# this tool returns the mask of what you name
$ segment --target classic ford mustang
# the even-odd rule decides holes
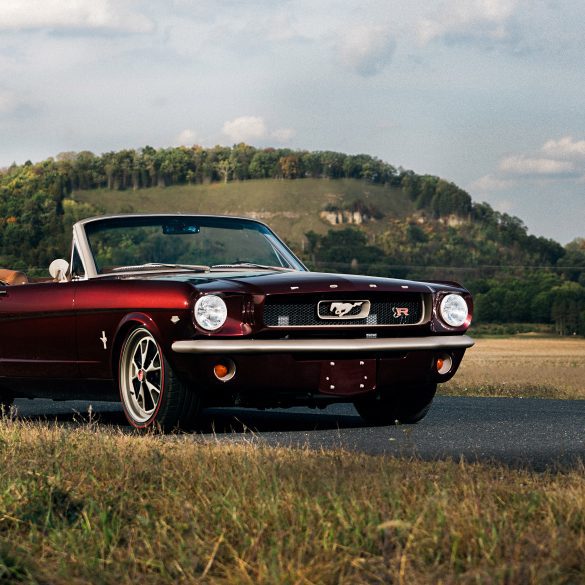
[[[231,217],[174,214],[105,216],[83,220],[74,225],[71,261],[55,260],[50,267],[51,279],[31,281],[21,272],[0,269],[0,393],[4,404],[16,397],[103,400],[120,399],[128,422],[136,428],[160,427],[164,429],[193,427],[203,405],[236,405],[257,407],[322,406],[336,402],[352,402],[361,416],[370,424],[414,423],[426,415],[439,384],[452,378],[472,341],[465,333],[473,316],[470,292],[455,283],[425,283],[395,279],[310,272],[266,225],[255,220]]]

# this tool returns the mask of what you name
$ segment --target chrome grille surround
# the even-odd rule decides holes
[[[282,298],[276,297],[267,297],[264,306],[264,324],[270,328],[296,328],[300,327],[327,328],[343,326],[348,327],[382,327],[419,325],[424,321],[426,316],[425,305],[422,294],[416,293],[397,293],[379,294],[368,299],[370,307],[368,315],[360,319],[361,307],[352,308],[350,312],[357,313],[346,318],[340,317],[325,318],[317,312],[322,303],[349,303],[361,302],[363,297],[352,298],[351,293],[332,300],[330,295],[325,298],[318,298],[314,295],[299,295],[294,298],[288,295]]]

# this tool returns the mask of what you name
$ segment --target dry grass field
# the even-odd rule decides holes
[[[585,399],[585,338],[538,338],[527,336],[516,337],[493,339],[477,339],[474,347],[467,351],[459,371],[452,381],[440,387],[439,393],[453,395]]]
[[[343,452],[321,452],[242,445],[198,444],[190,438],[129,435],[93,424],[65,427],[0,419],[0,583],[71,585],[190,584],[309,585],[313,584],[480,585],[565,585],[585,583],[585,486],[583,468],[557,473],[538,473],[495,465],[413,461]]]

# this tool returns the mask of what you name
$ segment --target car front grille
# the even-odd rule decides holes
[[[414,325],[421,322],[424,315],[423,300],[422,295],[413,293],[395,294],[367,298],[359,293],[355,295],[346,295],[342,298],[334,298],[330,295],[324,298],[298,299],[287,298],[283,299],[267,297],[264,308],[264,322],[267,327],[316,327],[359,326],[364,327]],[[345,319],[341,317],[332,317],[325,319],[318,316],[318,303],[339,302],[355,303],[366,299],[370,304],[369,314],[364,318]],[[350,310],[346,315],[359,314],[359,306]]]

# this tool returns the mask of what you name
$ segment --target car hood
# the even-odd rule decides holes
[[[351,293],[361,291],[410,292],[429,293],[437,290],[464,291],[464,289],[452,285],[367,276],[296,271],[292,272],[241,271],[215,272],[202,274],[158,275],[151,277],[157,280],[187,282],[202,292],[244,292],[250,294],[273,294],[347,292]]]

